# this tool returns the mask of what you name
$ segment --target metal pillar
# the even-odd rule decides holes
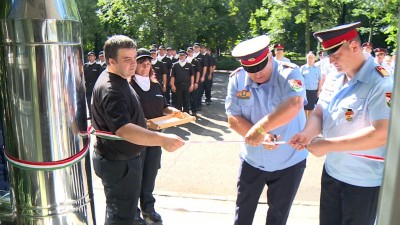
[[[71,160],[87,149],[87,139],[81,135],[87,130],[87,120],[81,40],[81,25],[80,18],[75,1],[69,0],[1,0],[3,6],[0,10],[0,83],[6,150],[9,170],[12,213],[15,224],[55,225],[62,224],[93,224],[90,191],[88,179],[91,171],[87,166],[87,157],[79,158],[79,162]],[[62,168],[53,169],[61,164]]]

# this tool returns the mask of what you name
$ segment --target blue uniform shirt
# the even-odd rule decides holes
[[[304,78],[305,89],[308,90],[317,90],[318,88],[318,84],[321,79],[321,72],[320,68],[316,67],[315,65],[311,67],[307,64],[304,65],[300,67],[300,71]]]
[[[297,68],[292,68],[273,60],[273,72],[268,82],[261,84],[257,84],[250,79],[244,69],[239,69],[230,77],[225,106],[227,115],[237,116],[241,116],[254,124],[264,117],[272,112],[283,102],[294,96],[300,96],[304,98],[304,104],[307,104],[304,87],[302,87],[303,78]],[[301,151],[297,151],[287,144],[280,145],[276,150],[266,150],[262,145],[255,147],[244,144],[241,144],[242,150],[241,157],[252,166],[261,170],[270,172],[287,168],[296,164],[305,159],[308,153],[306,150]],[[306,120],[304,111],[302,108],[297,116],[288,123],[271,131],[273,133],[282,136],[281,141],[287,141],[295,134],[299,132],[303,129]],[[250,92],[250,98],[238,98],[237,94],[244,90]]]
[[[326,138],[343,136],[351,134],[371,125],[371,122],[376,120],[389,119],[390,111],[386,98],[386,93],[392,93],[393,83],[391,77],[383,77],[375,68],[377,65],[373,62],[373,58],[369,57],[362,67],[348,83],[343,85],[344,74],[339,74],[335,76],[329,76],[325,82],[318,103],[322,107],[323,117],[323,133]],[[374,187],[381,186],[384,163],[354,156],[349,154],[349,152],[358,154],[382,157],[386,156],[386,146],[363,151],[353,151],[350,149],[346,152],[332,152],[327,154],[326,158],[325,167],[328,174],[338,180],[352,185],[364,187]]]

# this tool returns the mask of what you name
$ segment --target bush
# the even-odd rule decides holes
[[[216,64],[216,69],[221,70],[234,70],[241,66],[239,61],[234,58],[230,56],[220,56],[217,60]]]

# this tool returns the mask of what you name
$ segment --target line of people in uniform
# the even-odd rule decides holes
[[[213,79],[213,73],[216,67],[216,62],[211,53],[210,49],[198,43],[194,43],[194,45],[184,50],[180,50],[177,55],[174,49],[170,48],[166,48],[162,45],[159,46],[157,50],[155,45],[150,51],[153,58],[152,62],[156,77],[159,83],[162,85],[164,93],[167,99],[167,103],[172,103],[173,106],[185,112],[197,115],[197,112],[202,110],[202,99],[205,94],[205,102],[208,106],[212,102],[211,98],[211,94]]]
[[[322,89],[317,103],[307,119],[303,108],[309,100],[305,88],[306,78],[303,73],[316,75],[311,69],[315,56],[307,54],[308,65],[302,68],[303,74],[295,64],[279,61],[273,58],[269,48],[270,39],[266,34],[239,43],[232,51],[232,55],[240,60],[241,66],[230,75],[225,106],[228,122],[231,128],[244,138],[246,145],[241,145],[240,164],[237,186],[235,225],[252,225],[259,198],[267,184],[268,207],[266,225],[282,225],[286,224],[290,210],[305,169],[308,151],[317,157],[326,156],[325,163],[322,170],[319,220],[321,225],[373,225],[376,221],[379,191],[382,182],[389,122],[393,82],[387,70],[374,62],[374,57],[365,57],[357,29],[361,23],[357,22],[339,26],[312,34],[320,42],[330,64],[334,69],[327,75],[323,85],[311,82],[316,90]],[[278,145],[275,141],[284,141],[287,143]]]

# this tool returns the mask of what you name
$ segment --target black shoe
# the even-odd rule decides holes
[[[207,100],[206,105],[210,105],[210,101],[208,101]]]
[[[142,214],[145,219],[147,218],[154,222],[158,222],[163,220],[162,219],[160,215],[157,212],[153,211],[149,213],[142,212]]]
[[[134,217],[134,221],[133,225],[148,225],[148,223],[142,218],[138,215],[135,219]]]

